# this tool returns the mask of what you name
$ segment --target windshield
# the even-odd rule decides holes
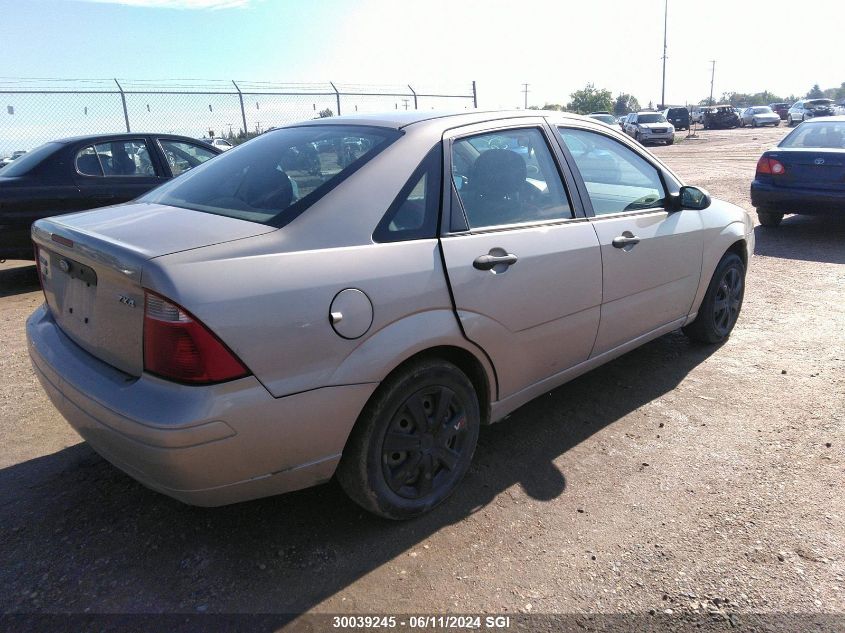
[[[830,105],[834,102],[830,99],[817,99],[813,100],[808,100],[806,103],[807,106],[825,106]]]
[[[613,124],[616,122],[616,118],[611,115],[607,114],[593,114],[588,117],[604,122],[608,124]]]
[[[756,107],[754,108],[753,109],[753,113],[756,114],[761,114],[772,113],[772,112],[771,108],[767,107]]]
[[[845,149],[845,121],[813,121],[803,123],[784,139],[779,146],[786,148],[810,148]]]
[[[277,226],[281,226],[294,218],[399,136],[399,132],[385,128],[324,124],[320,125],[284,128],[268,132],[215,158],[143,196],[140,201],[175,206]]]
[[[62,147],[60,143],[51,142],[40,146],[35,149],[20,156],[6,166],[0,169],[0,176],[6,177],[21,176],[25,174],[40,163],[45,158]]]
[[[658,113],[652,114],[638,114],[637,122],[642,124],[645,123],[666,123],[666,119],[662,114]]]

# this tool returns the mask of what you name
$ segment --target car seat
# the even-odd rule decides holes
[[[491,226],[519,222],[523,215],[526,203],[530,202],[532,187],[526,183],[527,171],[526,164],[522,156],[513,151],[504,149],[490,149],[480,154],[472,166],[469,181],[461,196],[464,202],[470,226]]]
[[[235,195],[239,199],[254,208],[280,211],[290,206],[293,199],[293,188],[287,174],[272,163],[258,162],[250,165],[244,175]]]

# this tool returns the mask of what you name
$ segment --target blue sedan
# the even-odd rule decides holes
[[[751,185],[751,198],[761,224],[765,226],[778,226],[787,213],[814,215],[845,213],[845,116],[833,116],[803,122],[780,142],[776,148],[766,151],[758,161],[755,178]]]

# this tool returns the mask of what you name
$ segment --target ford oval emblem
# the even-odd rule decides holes
[[[814,163],[817,165],[822,165],[825,163],[825,159],[823,158],[818,158],[814,160]]]

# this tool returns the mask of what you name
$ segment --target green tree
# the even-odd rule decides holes
[[[613,113],[617,116],[623,116],[631,112],[636,112],[641,109],[638,100],[632,95],[625,93],[621,93],[616,98],[613,107]]]
[[[570,95],[571,101],[566,107],[567,110],[576,112],[580,114],[586,114],[596,111],[610,111],[614,104],[611,92],[608,90],[596,88],[593,83],[588,83],[584,89],[575,91]]]
[[[815,84],[807,94],[805,98],[812,99],[824,98],[824,92],[820,88],[819,84]]]
[[[334,116],[334,115],[333,111],[329,108],[319,111],[319,115],[318,113],[319,118],[328,118]]]

